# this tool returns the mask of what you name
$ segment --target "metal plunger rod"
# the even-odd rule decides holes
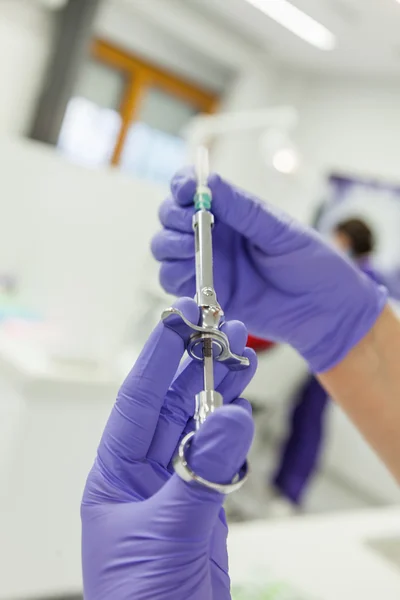
[[[205,339],[203,345],[203,350],[204,360],[203,364],[204,378],[204,391],[210,391],[214,390],[214,375],[213,358],[212,339]]]

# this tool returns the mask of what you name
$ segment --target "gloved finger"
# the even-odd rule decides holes
[[[173,457],[177,446],[189,420],[193,417],[195,409],[195,395],[204,389],[203,363],[189,358],[180,368],[166,395],[165,400],[160,412],[160,416],[152,443],[148,453],[148,458],[166,467]],[[247,338],[247,331],[244,325],[238,321],[232,321],[224,324],[222,329],[229,338],[232,351],[239,354],[243,353]],[[224,364],[216,361],[214,365],[214,380],[215,388],[219,390],[225,379],[232,374]],[[240,372],[245,380],[243,388],[240,384],[238,377],[232,380],[232,387],[238,390],[238,396],[243,391],[255,370],[255,366]],[[230,396],[231,400],[237,396]]]
[[[154,258],[159,261],[170,260],[181,260],[190,259],[195,256],[195,251],[193,235],[170,230],[166,229],[159,232],[153,237],[151,244],[151,248]]]
[[[278,255],[305,243],[302,235],[295,236],[292,228],[296,227],[292,218],[281,210],[228,183],[217,174],[210,175],[208,182],[213,195],[213,212],[216,219],[221,221],[248,239],[256,246],[269,255]]]
[[[171,329],[160,323],[154,330],[130,373],[121,387],[101,440],[98,455],[104,467],[114,474],[112,476],[119,476],[127,464],[145,457],[152,440],[165,396],[180,363],[185,347],[185,340]],[[191,321],[198,322],[198,308],[195,302],[188,298],[182,298],[175,304]]]
[[[209,481],[219,483],[230,483],[243,464],[250,448],[254,433],[254,424],[249,412],[240,406],[229,405],[223,407],[210,416],[194,437],[186,455],[190,468],[198,475]],[[155,506],[154,525],[158,533],[178,539],[202,539],[206,542],[211,535],[224,499],[223,495],[195,482],[187,483],[174,474],[168,482],[152,499]]]
[[[208,180],[208,184],[212,192],[213,199],[212,210],[216,220],[224,223],[248,239],[266,253],[270,255],[276,255],[289,248],[304,243],[302,235],[294,235],[292,231],[295,226],[292,219],[285,213],[270,205],[255,198],[250,194],[232,185],[216,174],[212,174]],[[189,206],[193,201],[193,196],[195,192],[196,184],[193,170],[183,169],[176,174],[171,184],[171,189],[176,203],[180,206]]]
[[[196,179],[193,167],[184,167],[176,173],[171,182],[171,189],[172,195],[177,204],[182,207],[189,206],[193,206],[194,202],[194,198],[196,191]]]
[[[234,400],[231,403],[232,406],[238,406],[246,411],[251,417],[253,412],[252,410],[252,406],[250,402],[244,398],[238,398]]]
[[[195,270],[194,257],[193,259],[178,261],[163,261],[161,265],[159,276],[160,284],[167,293],[181,297],[182,296],[193,297],[195,293],[196,282],[195,281]]]
[[[161,223],[165,228],[184,233],[193,233],[192,221],[194,212],[194,206],[182,207],[177,205],[173,198],[169,197],[162,204],[159,211],[159,218]]]

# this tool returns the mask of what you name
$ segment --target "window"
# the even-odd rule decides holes
[[[102,41],[95,41],[91,55],[82,68],[73,97],[69,103],[60,134],[58,146],[62,152],[76,162],[95,167],[112,163],[126,172],[139,177],[165,183],[186,160],[186,147],[181,130],[197,113],[212,112],[216,104],[216,96],[174,76],[147,64]]]

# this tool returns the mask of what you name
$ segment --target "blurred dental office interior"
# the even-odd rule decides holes
[[[1,0],[0,5],[0,398],[0,600],[76,600],[82,598],[79,507],[84,483],[117,390],[164,308],[174,300],[163,292],[150,250],[150,240],[159,228],[158,211],[174,172],[191,162],[199,144],[209,147],[212,170],[315,228],[371,278],[387,286],[395,311],[400,305],[400,4],[397,0],[106,0]],[[400,597],[400,488],[342,411],[329,398],[292,348],[250,336],[248,342],[258,353],[260,368],[245,394],[252,404],[257,431],[251,454],[252,473],[248,483],[226,502],[233,598],[285,600],[393,600]]]

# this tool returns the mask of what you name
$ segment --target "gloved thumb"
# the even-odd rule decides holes
[[[191,470],[206,480],[216,483],[230,483],[245,461],[254,436],[254,425],[250,412],[241,406],[232,404],[220,408],[210,416],[193,438],[186,452],[186,457]],[[153,499],[157,499],[157,524],[163,529],[163,533],[181,539],[204,538],[211,534],[225,497],[224,495],[195,482],[186,483],[175,473],[169,481]]]
[[[215,173],[209,177],[209,185],[213,195],[213,212],[217,222],[221,221],[248,239],[266,253],[274,253],[277,239],[281,242],[283,238],[289,237],[282,235],[291,228],[292,219],[280,209],[260,200],[249,193],[231,184]]]

